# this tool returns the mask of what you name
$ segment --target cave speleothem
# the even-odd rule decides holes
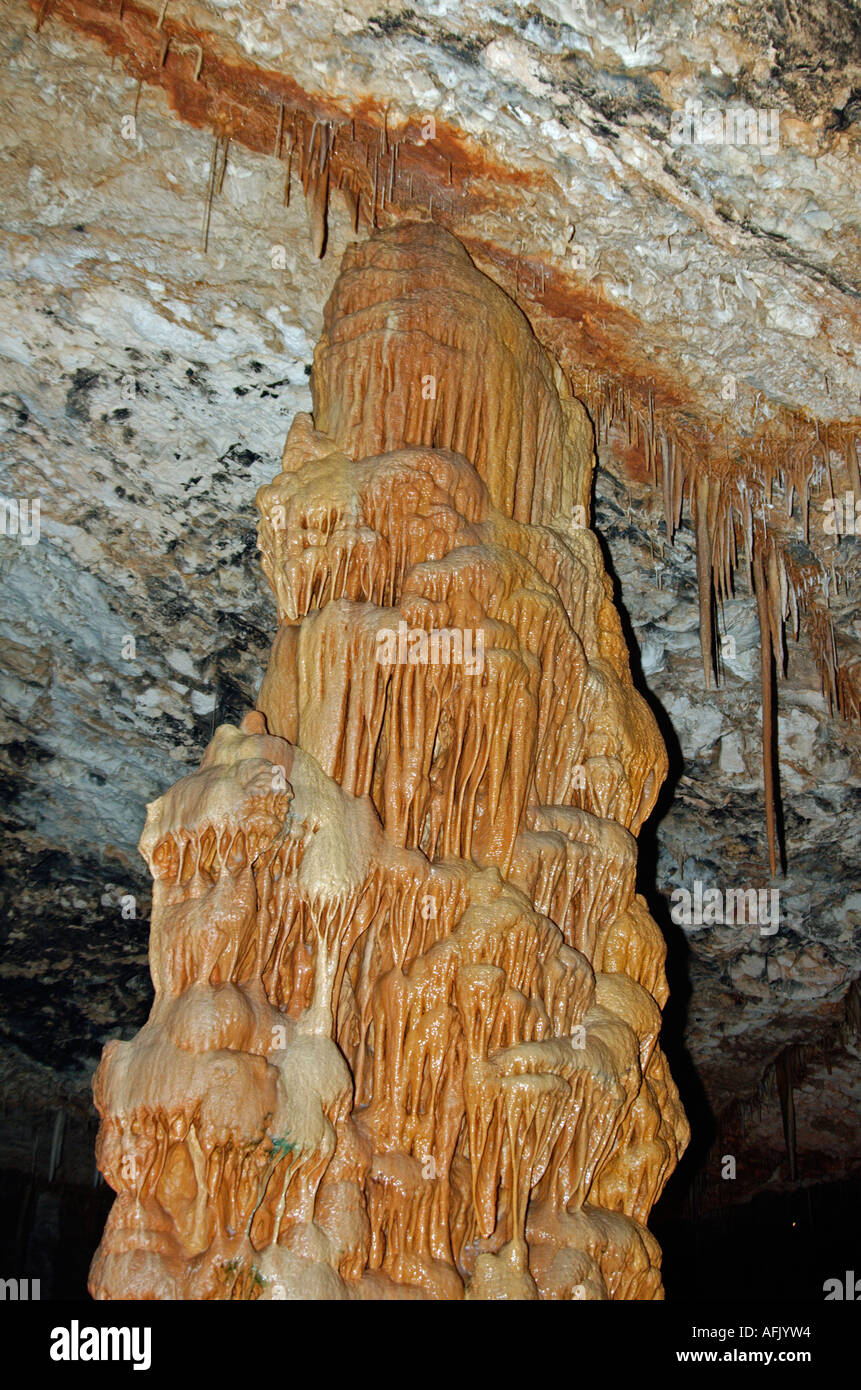
[[[150,805],[140,847],[155,880],[149,957],[156,997],[148,1022],[133,1041],[108,1044],[95,1080],[101,1170],[118,1195],[90,1273],[96,1298],[661,1299],[660,1250],[645,1221],[688,1138],[688,1126],[657,1037],[666,993],[664,940],[635,888],[636,836],[666,775],[666,754],[650,709],[633,687],[625,643],[597,540],[588,526],[594,443],[589,418],[518,309],[443,228],[415,222],[379,234],[347,251],[313,361],[313,413],[293,420],[278,477],[259,492],[261,563],[277,599],[279,627],[254,711],[215,732],[199,768]]]

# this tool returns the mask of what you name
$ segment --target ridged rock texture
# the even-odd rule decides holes
[[[657,1036],[666,992],[663,939],[635,888],[636,834],[653,807],[668,764],[651,711],[633,688],[622,631],[596,538],[587,526],[594,447],[590,421],[518,308],[474,266],[456,238],[431,223],[410,223],[349,249],[327,309],[312,378],[314,413],[294,418],[278,478],[259,492],[261,562],[277,599],[279,627],[254,711],[216,731],[199,768],[150,806],[140,846],[154,879],[150,959],[156,1002],[135,1040],[108,1044],[95,1079],[99,1167],[118,1195],[90,1273],[96,1298],[660,1299],[660,1251],[645,1222],[689,1135]]]

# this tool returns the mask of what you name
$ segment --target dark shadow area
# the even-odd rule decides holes
[[[828,1294],[836,1295],[836,1285],[825,1281],[839,1281],[844,1302],[850,1287],[855,1301],[861,1301],[861,1288],[855,1294],[854,1277],[861,1279],[858,1256],[861,1233],[861,1180],[816,1185],[786,1193],[761,1193],[749,1203],[711,1211],[694,1219],[662,1219],[657,1206],[650,1224],[664,1251],[664,1286],[667,1300],[761,1301],[773,1299],[822,1303]]]
[[[115,1194],[100,1178],[97,1186],[58,1181],[49,1184],[44,1176],[3,1169],[0,1173],[0,1274],[17,1281],[17,1294],[20,1299],[33,1298],[32,1280],[39,1280],[38,1295],[40,1299],[88,1301],[87,1280],[89,1266],[100,1239]],[[10,1299],[12,1291],[7,1289],[6,1300]]]

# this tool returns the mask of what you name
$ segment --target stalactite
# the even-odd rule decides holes
[[[275,158],[281,160],[281,155],[282,143],[284,126],[285,110],[283,99],[279,105],[278,119],[274,149],[273,153]]]
[[[797,1138],[794,1087],[794,1049],[790,1048],[783,1051],[775,1061],[775,1072],[778,1090],[790,1181],[795,1181],[798,1177],[797,1154]]]
[[[713,669],[713,592],[712,585],[713,563],[709,522],[710,480],[707,472],[697,476],[695,494],[696,530],[696,557],[699,603],[700,631],[700,642],[706,688],[710,688]]]
[[[215,192],[220,196],[223,191],[224,181],[226,174],[230,141],[229,135],[224,135],[222,139],[221,159],[219,169],[215,183]]]
[[[832,454],[841,450],[850,486],[858,488],[857,429],[850,424],[837,427],[789,418],[782,431],[750,441],[734,456],[725,440],[720,463],[707,436],[697,439],[668,412],[657,407],[650,386],[636,415],[646,431],[646,471],[654,464],[668,541],[680,527],[685,489],[689,491],[695,529],[701,651],[706,687],[715,669],[714,604],[734,595],[734,573],[743,555],[751,592],[765,592],[766,641],[780,675],[785,669],[787,627],[797,641],[803,626],[814,633],[813,651],[829,706],[845,720],[861,719],[861,665],[838,662],[831,633],[825,638],[821,623],[803,624],[804,615],[821,600],[810,577],[814,572],[828,593],[837,592],[843,579],[839,568],[816,559],[801,583],[782,514],[793,521],[795,499],[799,499],[803,539],[809,544],[811,495],[825,482],[828,491],[834,491],[828,472]],[[624,388],[601,373],[590,370],[581,374],[582,390],[593,411],[599,439],[607,442],[621,412],[627,440],[630,430],[630,410]],[[764,759],[771,769],[765,778],[766,824],[772,840],[779,813],[774,738],[763,729]],[[753,559],[755,518],[757,531],[764,531],[765,584],[757,585]],[[774,709],[774,673],[766,683],[766,707]],[[661,445],[650,453],[647,433],[653,430]],[[773,491],[776,483],[783,500]]]
[[[222,141],[220,134],[216,133],[213,139],[213,144],[210,162],[210,166],[201,235],[201,247],[204,253],[208,251],[209,235],[212,207],[215,191],[219,157]]]
[[[64,1110],[58,1110],[55,1115],[55,1120],[53,1129],[48,1172],[48,1180],[49,1186],[52,1182],[60,1163],[62,1154],[65,1125],[65,1114]]]
[[[664,429],[661,433],[662,478],[662,488],[664,512],[667,540],[672,543],[675,530],[675,473],[670,443],[666,432]]]
[[[856,499],[861,497],[861,473],[859,465],[855,432],[851,430],[847,433],[845,444],[847,467],[851,489]]]
[[[774,736],[775,706],[775,692],[771,606],[765,567],[762,560],[761,547],[756,544],[753,557],[754,579],[760,637],[760,659],[762,710],[762,755],[769,866],[772,878],[776,875],[778,860],[777,837],[777,816],[775,786],[775,767],[776,753]]]
[[[317,173],[311,185],[310,206],[312,238],[312,244],[315,256],[319,259],[324,255],[327,237],[327,226],[329,191],[329,166],[327,161],[322,171]]]

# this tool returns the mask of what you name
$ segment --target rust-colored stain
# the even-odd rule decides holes
[[[419,113],[404,126],[388,129],[387,109],[368,100],[350,108],[330,98],[304,90],[288,75],[229,57],[221,52],[223,40],[166,13],[161,28],[157,27],[161,11],[131,2],[103,5],[94,0],[54,0],[45,11],[44,0],[28,0],[33,11],[45,21],[61,19],[80,32],[101,42],[110,55],[119,59],[132,77],[163,89],[174,112],[196,128],[212,127],[260,154],[285,153],[287,142],[277,151],[279,129],[283,137],[292,124],[332,126],[335,140],[329,151],[334,185],[338,186],[338,174],[348,170],[370,185],[368,169],[375,155],[387,165],[395,151],[394,180],[401,198],[406,193],[401,184],[411,175],[419,204],[427,188],[437,196],[440,205],[459,203],[474,213],[487,197],[472,186],[478,179],[526,188],[546,184],[544,171],[512,170],[489,159],[470,137],[450,126],[437,122],[433,140],[423,139]]]
[[[649,473],[646,451],[642,443],[626,443],[624,436],[621,432],[615,443],[614,455],[618,460],[625,475],[634,483],[647,484],[653,481]]]
[[[528,308],[528,315],[539,337],[551,348],[570,375],[588,371],[607,375],[648,406],[650,396],[654,414],[677,414],[691,409],[691,399],[681,393],[678,380],[642,361],[646,349],[637,350],[647,333],[640,321],[620,307],[613,304],[589,284],[563,275],[555,266],[543,264],[534,256],[525,264],[500,247],[479,238],[470,237],[466,229],[461,234],[474,257],[487,267],[492,267],[512,297]]]

